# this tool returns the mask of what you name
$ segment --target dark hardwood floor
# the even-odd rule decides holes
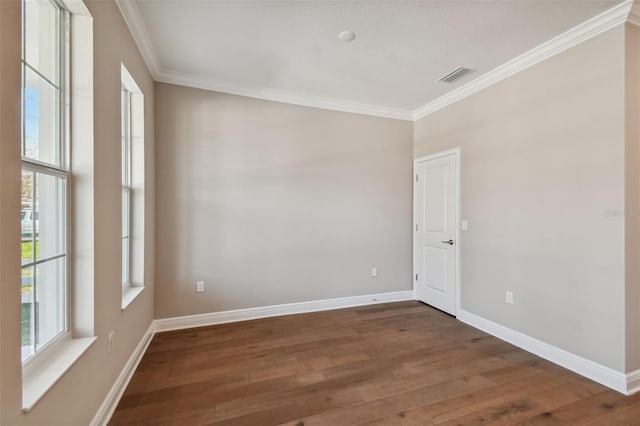
[[[417,302],[401,302],[339,310],[264,319],[164,333],[155,336],[131,381],[112,418],[110,425],[288,425],[293,426],[330,425],[473,425],[477,424],[586,425],[640,425],[640,394],[626,397],[466,325],[443,313]]]

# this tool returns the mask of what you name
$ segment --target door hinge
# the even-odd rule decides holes
[[[415,231],[418,231],[419,230],[419,226],[417,223],[415,226]]]
[[[416,181],[417,183],[419,179],[419,175],[416,175]]]
[[[415,275],[415,280],[418,281],[418,274]]]

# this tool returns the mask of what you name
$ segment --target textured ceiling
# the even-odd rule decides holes
[[[160,71],[165,74],[206,80],[213,89],[242,88],[241,93],[269,90],[292,94],[296,96],[338,100],[387,108],[412,111],[521,54],[613,7],[621,1],[572,0],[500,1],[197,1],[137,0],[136,4]],[[464,66],[476,70],[453,84],[438,83],[438,79],[459,66]],[[349,29],[357,34],[355,41],[347,43],[338,40],[338,32]]]

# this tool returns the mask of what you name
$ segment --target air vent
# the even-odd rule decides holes
[[[468,73],[472,71],[473,70],[463,67],[459,67],[445,76],[438,80],[439,81],[441,82],[452,83],[462,77]]]

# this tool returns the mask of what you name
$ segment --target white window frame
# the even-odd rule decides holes
[[[94,333],[93,248],[93,216],[93,107],[93,19],[83,0],[50,0],[53,5],[65,10],[66,22],[64,27],[66,55],[64,59],[64,81],[60,81],[66,92],[64,97],[60,97],[61,112],[65,125],[59,128],[61,140],[65,142],[61,156],[60,167],[29,158],[21,162],[25,169],[54,175],[60,172],[66,177],[65,198],[65,228],[64,233],[66,258],[65,285],[65,332],[52,340],[27,362],[22,365],[22,411],[28,413],[72,366],[98,340]],[[72,139],[81,142],[73,145],[74,156],[70,155]],[[77,232],[78,219],[83,227],[81,232]],[[81,175],[81,179],[71,179]]]
[[[122,279],[122,298],[121,309],[125,310],[145,288],[144,284],[145,192],[144,103],[144,95],[135,80],[123,64],[121,64],[121,136],[122,146],[121,150],[122,180],[122,200],[128,200],[128,211],[124,214],[122,226],[123,231],[127,228],[128,243],[124,249],[129,253],[123,253],[122,274],[126,279]],[[122,231],[121,236],[124,241],[125,235]]]
[[[69,76],[70,52],[70,13],[63,5],[54,0],[48,0],[58,11],[56,35],[58,39],[56,44],[58,51],[56,56],[58,77],[58,85],[53,82],[39,70],[27,62],[26,47],[26,15],[24,6],[22,17],[22,56],[21,60],[22,72],[22,144],[21,148],[22,152],[21,166],[23,171],[60,178],[64,183],[63,240],[64,253],[43,259],[34,258],[32,262],[27,264],[21,264],[21,270],[27,267],[33,267],[33,307],[31,313],[31,322],[34,351],[27,359],[23,360],[23,368],[37,368],[39,364],[46,362],[49,353],[54,351],[62,343],[71,339],[69,302],[70,296],[69,273],[70,269],[69,248],[70,209],[69,205],[71,172],[70,167],[69,109],[70,105]],[[25,101],[26,73],[28,69],[58,91],[57,115],[58,127],[58,138],[59,166],[34,159],[26,156],[25,107]],[[39,348],[35,344],[36,313],[37,279],[35,270],[38,265],[58,259],[65,257],[64,269],[63,298],[62,314],[64,323],[62,332]],[[32,220],[32,250],[36,251],[36,227],[35,216]],[[32,208],[35,213],[35,200],[36,184],[34,178],[33,185],[34,198]]]

